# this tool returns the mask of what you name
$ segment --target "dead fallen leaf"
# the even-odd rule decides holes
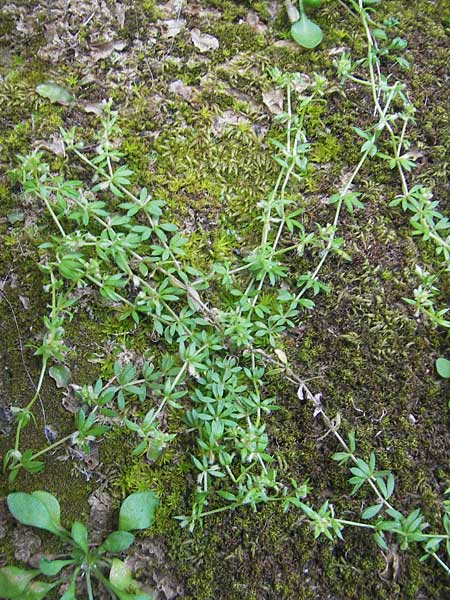
[[[300,15],[299,11],[292,1],[290,0],[285,0],[286,10],[289,19],[291,23],[295,23],[296,22],[300,19]]]
[[[121,28],[123,28],[125,23],[126,17],[126,8],[123,3],[119,3],[115,5],[115,11],[117,20],[120,27]]]
[[[280,0],[270,0],[267,7],[270,17],[273,19],[278,16],[279,13],[281,9],[281,4]]]
[[[425,154],[425,153],[417,149],[412,149],[403,155],[404,157],[413,161],[419,161],[419,160],[424,158]]]
[[[50,141],[44,140],[38,140],[32,145],[36,149],[40,149],[42,148],[51,152],[57,156],[65,157],[65,148],[62,140],[58,134],[54,134]]]
[[[349,48],[347,47],[334,47],[336,48],[332,48],[328,51],[328,55],[330,56],[333,56],[341,54],[349,50]]]
[[[98,45],[93,47],[90,54],[90,62],[94,63],[107,58],[115,51],[121,51],[127,46],[127,42],[123,40],[115,40]]]
[[[181,10],[183,4],[183,0],[169,0],[165,5],[161,6],[159,6],[159,10],[161,11],[164,16],[170,16],[179,14]]]
[[[80,403],[78,399],[77,399],[75,395],[75,391],[81,389],[80,386],[76,386],[75,384],[69,384],[70,391],[66,391],[63,393],[63,397],[61,402],[64,409],[73,414],[74,414],[78,411],[80,407]]]
[[[28,297],[20,295],[19,294],[19,299],[24,309],[27,310],[29,309],[29,301]]]
[[[275,89],[267,92],[263,93],[263,101],[264,103],[272,114],[279,114],[283,112],[284,93],[282,89]]]
[[[186,20],[182,19],[171,19],[163,22],[166,27],[166,32],[163,36],[164,38],[169,39],[176,37],[186,26]]]
[[[98,83],[97,77],[96,77],[94,73],[89,73],[83,77],[82,78],[79,82],[79,85],[82,86],[89,85],[87,84],[94,83]]]
[[[297,43],[292,40],[277,40],[273,45],[274,47],[289,48],[293,50],[297,50],[302,49]]]
[[[253,111],[258,112],[260,109],[260,105],[258,105],[250,95],[243,92],[237,88],[230,87],[223,89],[225,93],[240,101],[245,102],[250,106]]]
[[[260,21],[259,17],[255,11],[251,10],[249,10],[247,14],[246,21],[249,26],[253,29],[259,33],[263,33],[267,30],[267,26],[263,23]]]
[[[98,115],[96,116],[101,116],[103,113],[105,107],[105,103],[97,103],[86,101],[82,101],[80,104],[86,113],[92,113]]]
[[[226,110],[220,115],[216,115],[212,120],[211,129],[213,134],[217,136],[221,135],[225,129],[227,125],[237,125],[243,123],[249,123],[249,120],[245,117],[236,113],[231,110]]]
[[[181,80],[177,80],[169,83],[169,90],[170,92],[179,96],[188,101],[191,99],[194,91],[194,87],[186,85]]]
[[[310,86],[312,82],[310,77],[308,74],[300,73],[299,72],[298,76],[293,83],[293,86],[297,93],[301,94],[302,92]]]
[[[215,50],[219,48],[219,40],[213,36],[208,34],[202,34],[199,29],[193,29],[191,32],[191,38],[194,45],[201,53],[209,52]]]

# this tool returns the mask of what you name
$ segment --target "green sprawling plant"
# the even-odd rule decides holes
[[[185,248],[187,241],[177,226],[164,218],[164,202],[152,197],[147,188],[138,188],[114,141],[120,133],[111,103],[105,103],[95,148],[82,142],[74,128],[60,131],[65,153],[91,174],[90,181],[73,180],[52,172],[41,151],[18,157],[20,165],[13,174],[28,195],[46,208],[56,228],[50,240],[41,245],[42,265],[52,299],[45,325],[47,332],[36,353],[42,356],[42,369],[35,395],[25,408],[14,407],[17,424],[15,443],[5,457],[4,466],[13,482],[22,468],[35,473],[44,466],[37,458],[65,443],[81,445],[83,450],[119,418],[137,438],[133,454],[155,461],[177,434],[166,429],[167,417],[177,412],[195,440],[191,455],[196,481],[191,514],[178,517],[182,525],[194,529],[209,515],[248,505],[254,509],[261,503],[280,502],[286,510],[293,507],[302,511],[317,536],[341,539],[344,527],[355,526],[371,531],[377,544],[385,550],[392,535],[403,550],[414,544],[422,546],[424,559],[431,555],[450,573],[439,553],[450,554],[449,504],[443,504],[443,533],[426,533],[428,526],[419,508],[405,515],[394,507],[395,481],[392,472],[378,469],[374,452],[366,459],[356,456],[356,435],[350,432],[347,443],[339,432],[340,417],[328,418],[319,398],[290,367],[283,343],[285,333],[314,306],[314,297],[330,290],[320,277],[323,264],[333,256],[348,261],[339,227],[341,214],[364,210],[363,195],[353,189],[362,167],[377,157],[399,172],[403,193],[395,202],[412,212],[411,224],[424,239],[434,239],[437,255],[448,262],[447,220],[437,216],[436,206],[425,193],[416,204],[418,189],[408,187],[407,176],[414,164],[407,150],[406,129],[415,114],[402,85],[381,75],[381,57],[389,58],[405,44],[399,40],[389,43],[383,30],[371,29],[370,11],[362,1],[351,4],[360,17],[368,38],[369,56],[356,62],[344,53],[336,65],[341,80],[352,79],[371,90],[376,110],[372,125],[355,131],[363,140],[360,157],[341,187],[327,198],[333,213],[330,222],[309,224],[302,190],[311,145],[304,127],[315,104],[327,102],[328,82],[316,73],[310,80],[296,73],[270,72],[275,83],[285,94],[286,110],[275,118],[285,136],[272,139],[280,172],[272,190],[259,204],[260,239],[246,256],[214,263],[209,274],[189,263]],[[109,380],[83,386],[76,392],[80,405],[74,433],[37,452],[22,448],[21,433],[33,418],[32,411],[49,365],[65,361],[64,322],[72,317],[77,288],[95,288],[103,301],[113,306],[121,319],[145,328],[159,343],[146,355],[142,368],[117,362]],[[364,486],[371,488],[375,502],[361,512],[361,520],[340,519],[327,500],[318,511],[305,502],[310,489],[308,482],[284,481],[277,472],[267,431],[267,420],[278,407],[276,399],[267,395],[266,384],[274,373],[281,374],[297,388],[299,398],[308,400],[343,449],[333,457],[342,465],[350,464],[352,494]],[[285,259],[308,256],[312,266],[292,282]],[[417,309],[434,323],[446,326],[445,313],[422,300]],[[406,66],[401,56],[393,56],[397,63]],[[361,71],[370,70],[367,81]],[[379,49],[377,40],[387,42]]]
[[[409,183],[416,164],[414,153],[410,151],[411,143],[408,139],[408,127],[416,123],[415,116],[416,110],[408,97],[404,84],[392,77],[384,74],[383,59],[392,60],[403,68],[409,68],[409,62],[399,54],[407,45],[406,40],[397,37],[389,41],[388,29],[391,23],[387,19],[385,28],[377,27],[371,17],[373,1],[366,0],[350,1],[360,18],[364,29],[367,42],[367,58],[354,61],[349,54],[345,53],[336,62],[338,74],[342,83],[349,80],[368,88],[371,94],[375,111],[380,117],[385,114],[382,128],[373,125],[365,130],[354,128],[363,140],[362,152],[369,148],[371,156],[383,160],[389,169],[398,171],[402,192],[391,200],[389,206],[398,207],[409,214],[409,221],[412,235],[434,245],[436,257],[435,270],[431,273],[418,265],[415,272],[421,284],[414,290],[413,297],[404,300],[415,309],[415,316],[424,318],[436,326],[450,328],[450,321],[445,317],[450,309],[447,305],[437,310],[435,303],[439,300],[440,286],[445,287],[450,271],[450,219],[439,210],[439,201],[433,198],[432,190],[424,185]],[[387,114],[385,108],[388,103],[393,106]],[[364,75],[368,70],[368,78]]]
[[[13,566],[0,567],[0,597],[9,600],[42,600],[55,588],[67,584],[59,600],[76,600],[76,587],[80,579],[84,579],[88,600],[95,600],[93,580],[108,591],[113,600],[152,600],[154,596],[140,591],[139,585],[132,577],[129,569],[123,560],[109,555],[119,554],[131,546],[135,539],[132,531],[146,529],[152,525],[158,500],[151,491],[130,494],[123,502],[120,509],[118,529],[107,536],[101,544],[89,543],[89,533],[87,527],[79,521],[74,521],[69,531],[61,525],[59,501],[51,494],[44,491],[35,491],[29,494],[20,492],[9,494],[7,498],[8,507],[14,518],[22,524],[45,530],[59,538],[61,542],[71,547],[70,552],[55,559],[42,556],[37,569],[27,570]],[[50,582],[39,580],[39,576],[53,579]]]
[[[404,85],[399,81],[383,74],[383,58],[393,60],[403,68],[409,68],[408,60],[397,54],[407,46],[406,40],[397,37],[390,41],[388,30],[392,23],[387,18],[384,29],[376,26],[371,17],[371,1],[352,0],[351,4],[360,17],[365,33],[368,51],[366,59],[355,61],[345,52],[336,63],[341,82],[349,80],[366,87],[370,90],[375,110],[380,116],[383,112],[383,106],[392,96],[396,107],[388,116],[383,130],[376,130],[374,126],[365,130],[355,129],[364,141],[362,151],[369,146],[373,156],[385,161],[389,169],[398,171],[402,192],[390,201],[390,207],[399,207],[408,214],[412,235],[434,245],[436,260],[431,271],[417,265],[415,273],[420,283],[413,292],[413,298],[404,298],[405,302],[414,308],[416,318],[422,318],[435,326],[450,329],[450,321],[447,316],[450,309],[447,302],[441,307],[436,306],[442,297],[440,290],[448,287],[450,268],[450,219],[440,211],[439,200],[435,199],[430,188],[422,184],[409,183],[416,165],[414,153],[410,151],[411,144],[408,138],[408,128],[415,123],[415,109],[408,97]],[[437,360],[436,367],[439,374],[444,377],[450,377],[449,360],[442,357]],[[376,141],[370,141],[375,132]]]

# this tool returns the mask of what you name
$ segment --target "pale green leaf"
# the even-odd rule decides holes
[[[300,20],[292,24],[291,29],[292,38],[301,46],[310,49],[314,48],[320,44],[323,38],[323,33],[319,26],[311,20],[304,14],[300,17]]]
[[[63,388],[67,387],[71,379],[71,373],[69,368],[63,364],[59,364],[52,366],[49,370],[49,374],[55,381],[57,388]]]
[[[119,519],[119,529],[129,531],[148,528],[152,525],[155,519],[155,511],[160,501],[152,491],[134,493],[127,497],[123,502],[120,510]]]
[[[76,100],[75,96],[69,91],[57,84],[53,82],[47,82],[37,85],[36,92],[41,96],[48,99],[52,102],[66,106],[71,104],[75,102]]]

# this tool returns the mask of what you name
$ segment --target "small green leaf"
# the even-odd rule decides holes
[[[50,561],[44,557],[41,557],[39,564],[39,569],[42,574],[46,576],[52,576],[56,575],[66,566],[73,563],[74,561],[70,559],[66,560],[56,560]]]
[[[120,510],[119,519],[119,530],[130,531],[140,529],[145,529],[151,526],[155,519],[155,511],[160,501],[152,491],[140,492],[129,495],[123,502]]]
[[[378,39],[386,41],[388,39],[385,31],[381,29],[375,29],[371,31],[371,32],[373,36],[374,37]]]
[[[133,543],[134,539],[134,535],[127,531],[115,531],[107,536],[105,540],[102,545],[107,552],[116,553],[120,552],[128,548]]]
[[[445,358],[441,357],[436,360],[436,369],[438,373],[442,378],[446,378],[446,379],[450,378],[450,360],[449,360]]]
[[[311,20],[304,14],[300,17],[300,20],[292,24],[291,29],[292,38],[301,46],[310,49],[314,48],[320,44],[323,38],[323,33],[319,26]]]
[[[53,519],[45,503],[34,495],[20,492],[8,494],[7,501],[9,509],[12,514],[21,524],[35,527],[47,530],[59,536],[61,529],[59,523]]]
[[[36,498],[43,503],[46,507],[53,521],[57,526],[61,528],[60,517],[61,512],[59,503],[56,497],[49,493],[45,491],[41,490],[36,490],[31,493],[32,496]]]
[[[379,513],[383,505],[384,504],[378,504],[369,507],[365,509],[361,515],[363,519],[365,519],[369,520]]]
[[[388,547],[385,540],[383,536],[380,532],[376,532],[374,535],[374,537],[375,541],[380,548],[384,550],[388,550]]]
[[[70,369],[63,364],[58,364],[53,366],[49,370],[49,375],[55,380],[57,388],[63,388],[67,387],[71,379],[71,374]]]
[[[88,543],[88,533],[87,529],[85,525],[77,521],[75,521],[72,526],[71,531],[71,536],[75,543],[87,554],[89,548]]]
[[[109,579],[111,583],[117,590],[131,592],[137,592],[138,588],[137,583],[132,579],[131,572],[127,565],[122,561],[116,558],[112,559],[112,564],[109,576]]]
[[[67,106],[71,104],[76,100],[74,95],[69,91],[57,84],[53,82],[48,82],[37,85],[36,91],[41,97],[48,98],[51,102]]]
[[[80,568],[77,568],[73,573],[71,579],[71,581],[68,587],[64,593],[61,597],[60,600],[77,600],[76,597],[76,591],[75,587],[76,583],[76,578],[79,572]]]
[[[138,582],[133,579],[129,568],[124,562],[118,559],[113,559],[109,579],[112,588],[120,600],[154,600],[154,596],[140,591]]]
[[[58,583],[48,583],[40,581],[33,581],[26,589],[24,593],[20,596],[20,600],[43,600],[52,589],[58,585]]]
[[[19,598],[28,585],[36,576],[40,572],[37,570],[26,570],[13,566],[7,566],[0,569],[0,597],[6,599]]]
[[[60,600],[77,600],[75,594],[75,589],[74,584],[71,584],[71,585],[64,593],[61,597]]]

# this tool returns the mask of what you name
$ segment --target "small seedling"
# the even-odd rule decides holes
[[[94,600],[92,580],[94,579],[109,592],[112,599],[119,600],[153,600],[153,595],[141,591],[138,583],[132,578],[131,573],[125,562],[109,555],[119,554],[131,546],[135,539],[131,531],[150,528],[154,521],[156,508],[159,502],[155,495],[150,491],[134,493],[125,498],[120,509],[118,529],[108,535],[100,545],[89,544],[88,529],[83,523],[74,520],[70,531],[61,526],[59,501],[51,494],[44,491],[35,491],[31,493],[10,493],[7,498],[8,507],[15,519],[24,525],[34,527],[48,531],[70,546],[70,552],[53,561],[41,556],[38,569],[28,570],[13,566],[7,566],[0,569],[0,597],[9,600],[42,600],[56,587],[67,583],[67,587],[59,600],[76,600],[76,584],[80,578],[84,578],[89,600]],[[57,578],[49,582],[38,580],[39,575],[51,578]],[[109,578],[104,574],[109,568]]]

